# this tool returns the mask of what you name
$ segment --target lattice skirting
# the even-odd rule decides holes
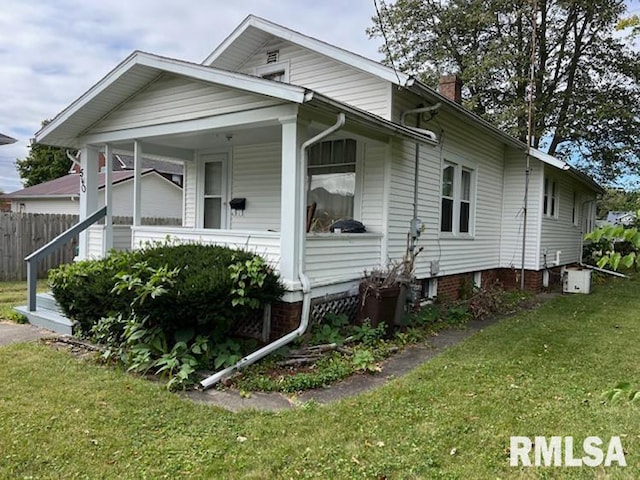
[[[330,313],[335,314],[345,314],[351,323],[355,321],[358,308],[358,295],[346,295],[342,293],[338,294],[330,295],[312,300],[311,311],[311,316],[310,320],[312,324],[321,322],[325,315]]]
[[[262,309],[256,310],[254,314],[239,321],[234,325],[233,332],[235,334],[243,337],[252,338],[265,342],[269,339],[271,315],[271,305],[267,305]]]

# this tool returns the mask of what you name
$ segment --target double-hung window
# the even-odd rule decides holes
[[[309,150],[307,180],[308,202],[317,204],[312,229],[314,231],[328,231],[329,226],[337,220],[354,218],[354,210],[356,191],[356,150],[357,142],[352,139],[340,139],[342,140],[325,141],[312,146]]]
[[[473,225],[474,181],[474,171],[466,167],[460,165],[449,163],[445,163],[442,172],[441,207],[441,219],[440,232],[467,235],[472,235]]]
[[[548,177],[544,177],[543,213],[545,216],[557,218],[557,210],[558,206],[557,201],[557,186],[556,182]]]

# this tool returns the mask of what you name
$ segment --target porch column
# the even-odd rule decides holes
[[[281,176],[281,207],[280,230],[280,273],[285,285],[298,284],[298,242],[300,225],[299,224],[299,196],[302,191],[298,181],[300,165],[298,157],[299,144],[297,119],[295,115],[294,116],[279,119],[282,125],[282,153]]]
[[[97,147],[92,145],[85,145],[81,150],[81,166],[79,218],[83,220],[95,212],[98,208],[98,185],[99,163],[99,152]],[[86,259],[89,253],[87,232],[85,231],[79,234],[79,259]]]
[[[142,143],[135,139],[134,144],[134,187],[133,210],[133,226],[141,226],[141,168],[143,152],[142,151]]]
[[[112,155],[111,145],[107,144],[104,149],[105,163],[105,205],[107,208],[105,220],[104,239],[104,250],[103,254],[105,257],[109,250],[113,248],[113,229],[112,218],[113,196],[113,180]]]

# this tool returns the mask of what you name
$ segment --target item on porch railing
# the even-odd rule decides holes
[[[339,220],[333,223],[330,227],[330,232],[335,233],[365,233],[366,229],[364,225],[360,222],[356,220],[350,219],[343,220]]]

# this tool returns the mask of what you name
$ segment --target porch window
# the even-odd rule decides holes
[[[557,186],[555,181],[545,176],[544,183],[543,213],[543,214],[549,217],[557,217]]]
[[[441,212],[441,220],[440,231],[444,233],[461,234],[468,235],[472,233],[473,216],[474,174],[473,170],[456,164],[446,163],[442,171]]]
[[[356,188],[356,141],[352,139],[340,139],[342,140],[326,141],[312,146],[309,150],[307,181],[308,203],[316,202],[316,213],[311,227],[311,231],[328,231],[331,224],[338,220],[354,218],[354,200]]]

